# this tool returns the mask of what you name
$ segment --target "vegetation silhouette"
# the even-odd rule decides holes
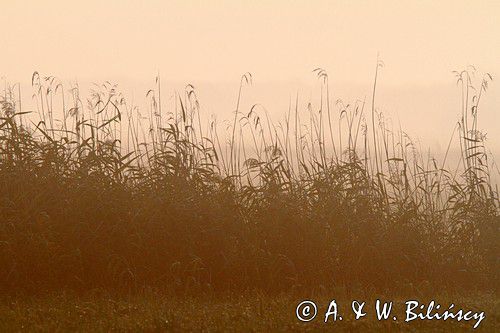
[[[491,181],[488,156],[478,124],[479,103],[492,78],[488,73],[474,89],[474,68],[455,73],[462,96],[462,112],[442,163],[423,153],[401,129],[394,131],[376,107],[376,78],[369,113],[365,114],[365,101],[331,103],[327,72],[320,68],[315,71],[321,84],[319,109],[308,106],[309,119],[302,120],[297,97],[282,122],[272,123],[263,107],[258,104],[243,112],[239,101],[252,78],[249,72],[241,77],[235,116],[222,132],[215,119],[204,125],[194,86],[188,85],[184,93],[175,95],[176,107],[169,111],[162,109],[160,77],[146,95],[149,107],[146,118],[118,92],[117,87],[108,82],[94,88],[84,106],[78,85],[68,90],[56,77],[33,74],[32,83],[37,110],[30,114],[22,110],[20,85],[7,87],[0,103],[0,289],[5,293],[51,291],[63,289],[83,291],[99,288],[116,291],[132,291],[150,287],[185,293],[261,290],[269,293],[289,290],[320,291],[334,286],[383,290],[411,288],[494,289],[498,280],[500,222],[498,192]],[[446,167],[449,150],[457,140],[461,150],[460,163],[453,171]],[[382,63],[377,60],[376,74]],[[60,111],[62,119],[54,117]]]

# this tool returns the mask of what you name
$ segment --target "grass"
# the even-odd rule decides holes
[[[69,89],[55,77],[42,77],[36,72],[32,76],[34,113],[22,110],[19,85],[7,86],[1,101],[0,124],[0,270],[0,291],[5,295],[29,297],[63,290],[88,294],[98,290],[127,294],[147,288],[173,294],[178,300],[198,293],[242,295],[251,291],[273,296],[286,292],[317,293],[334,288],[379,292],[429,289],[435,291],[463,294],[498,292],[499,216],[498,191],[491,180],[491,163],[479,125],[479,104],[492,78],[488,73],[480,78],[473,68],[455,74],[462,93],[462,109],[445,157],[440,161],[422,152],[412,139],[401,130],[394,130],[376,107],[377,76],[382,63],[378,60],[369,114],[365,114],[365,100],[346,105],[342,100],[331,103],[327,73],[321,69],[314,70],[320,83],[319,103],[307,102],[304,111],[298,95],[282,121],[272,123],[265,108],[257,104],[243,111],[241,101],[252,78],[248,72],[241,78],[234,120],[221,124],[214,120],[206,121],[192,84],[176,95],[172,109],[162,108],[160,79],[156,77],[155,88],[147,92],[148,109],[140,111],[120,94],[117,87],[108,82],[95,87],[84,102],[77,84]],[[458,165],[448,166],[447,157],[453,143],[462,149]],[[154,308],[144,310],[150,326],[164,323]],[[105,300],[96,299],[94,306],[108,306]],[[55,311],[66,306],[55,298]],[[111,321],[108,325],[129,325],[124,321]],[[18,311],[29,311],[31,305],[21,305]],[[77,306],[78,301],[69,299],[68,307]],[[216,299],[208,308],[219,306]]]
[[[181,299],[150,293],[125,297],[102,295],[77,296],[68,294],[48,296],[42,298],[4,301],[0,303],[0,314],[2,318],[0,329],[5,332],[26,331],[54,332],[81,331],[105,332],[114,331],[174,331],[194,331],[217,332],[225,331],[242,332],[300,332],[304,331],[315,332],[323,331],[348,332],[358,331],[413,332],[468,332],[472,330],[473,322],[439,321],[426,321],[404,322],[404,299],[396,297],[394,308],[396,314],[401,315],[401,320],[377,321],[373,313],[374,296],[365,299],[371,307],[366,317],[356,320],[349,310],[351,299],[334,295],[330,297],[320,296],[314,298],[319,306],[320,313],[324,312],[331,299],[335,298],[338,304],[346,310],[342,321],[324,323],[320,317],[311,322],[303,323],[295,318],[295,308],[302,298],[289,294],[271,297],[260,294],[255,294],[189,297]],[[468,308],[486,310],[486,318],[480,325],[477,331],[492,332],[500,326],[498,298],[483,293],[482,295],[453,297],[449,296],[438,298],[441,304],[456,302]]]

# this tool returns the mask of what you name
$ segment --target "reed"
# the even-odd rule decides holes
[[[155,85],[146,95],[149,107],[145,118],[109,81],[94,87],[84,106],[78,84],[67,90],[57,78],[32,74],[34,113],[22,111],[20,85],[7,87],[1,100],[0,127],[0,286],[3,291],[104,288],[133,290],[147,286],[172,289],[180,292],[258,289],[268,291],[317,288],[330,284],[383,289],[398,286],[430,284],[452,288],[491,288],[498,277],[498,228],[500,223],[498,193],[491,180],[491,159],[478,126],[479,103],[493,77],[486,73],[476,89],[473,84],[474,68],[455,73],[462,95],[462,113],[442,162],[421,150],[401,129],[397,130],[376,109],[376,85],[381,62],[377,60],[369,124],[365,115],[365,101],[331,103],[327,71],[315,69],[321,85],[319,108],[309,101],[305,121],[298,93],[282,122],[272,123],[265,108],[255,103],[249,111],[240,109],[245,87],[253,78],[248,72],[241,77],[234,118],[225,127],[213,119],[204,124],[195,88],[189,84],[183,93],[176,94],[174,109],[162,108],[160,76],[155,77]],[[459,165],[450,167],[446,159],[455,140],[462,150]]]

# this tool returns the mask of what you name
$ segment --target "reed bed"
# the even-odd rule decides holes
[[[499,231],[500,222],[498,192],[491,179],[490,160],[478,123],[480,102],[492,78],[488,73],[481,78],[473,68],[455,73],[462,93],[462,110],[445,156],[440,161],[421,151],[416,143],[400,129],[395,130],[376,108],[377,74],[383,63],[377,60],[372,97],[349,104],[331,100],[327,71],[315,69],[320,84],[319,103],[309,103],[304,111],[296,97],[282,121],[272,123],[265,108],[257,104],[244,111],[240,103],[253,78],[249,72],[241,77],[234,117],[227,122],[205,121],[193,85],[175,95],[175,107],[166,111],[162,98],[160,77],[145,95],[149,109],[141,110],[129,103],[113,84],[106,82],[96,87],[84,101],[78,85],[67,87],[55,77],[44,77],[35,71],[32,78],[34,111],[23,111],[20,85],[7,86],[1,99],[0,124],[0,287],[3,292],[33,292],[58,289],[87,290],[98,288],[129,291],[150,287],[185,292],[323,290],[334,287],[384,290],[398,288],[495,289],[499,270]],[[448,155],[452,146],[460,146],[459,165],[449,167]]]

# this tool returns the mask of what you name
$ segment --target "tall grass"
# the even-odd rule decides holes
[[[327,71],[315,70],[321,85],[319,106],[307,103],[308,118],[304,121],[298,96],[291,104],[283,122],[273,123],[264,107],[256,104],[246,111],[241,108],[246,86],[253,82],[249,72],[241,77],[234,119],[221,125],[214,118],[205,124],[194,86],[188,85],[183,93],[175,93],[175,107],[171,110],[162,109],[160,77],[155,78],[155,87],[147,92],[148,110],[140,110],[127,102],[116,86],[108,82],[94,88],[84,103],[78,85],[67,88],[55,77],[43,77],[35,72],[32,78],[35,113],[22,110],[20,85],[6,88],[1,101],[0,134],[0,286],[3,291],[31,291],[64,288],[87,290],[94,288],[135,289],[150,286],[185,291],[218,291],[256,289],[268,291],[326,288],[333,286],[359,287],[383,289],[412,285],[457,288],[491,288],[498,277],[499,217],[498,191],[492,184],[484,138],[478,127],[479,103],[492,78],[487,73],[475,89],[473,85],[474,68],[455,73],[462,93],[462,113],[442,162],[422,153],[402,129],[394,130],[376,107],[377,74],[382,64],[377,60],[370,114],[365,114],[366,101],[331,103]],[[461,146],[460,164],[450,169],[446,160],[453,144]]]

